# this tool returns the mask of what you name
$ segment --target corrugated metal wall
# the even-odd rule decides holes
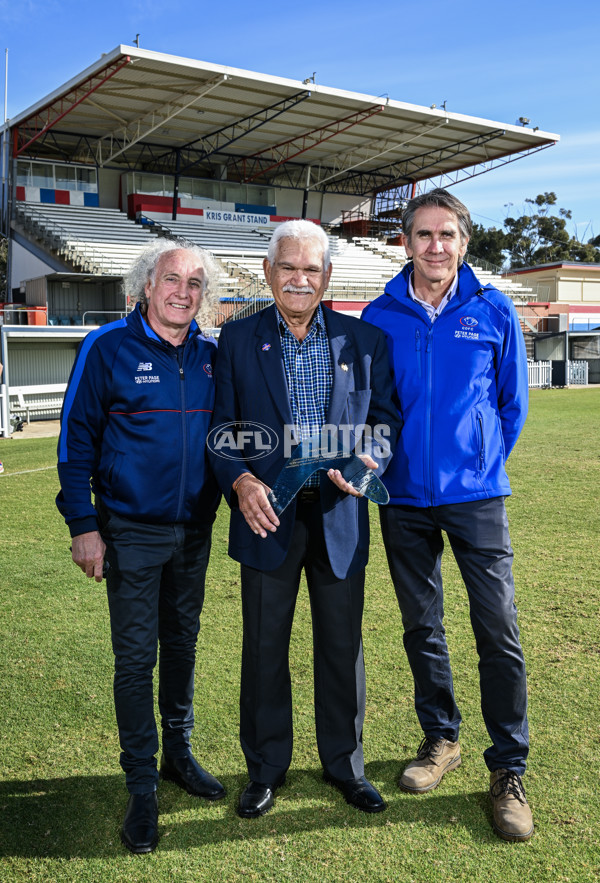
[[[80,320],[87,311],[107,311],[106,321],[112,321],[118,317],[110,313],[117,311],[125,310],[125,299],[119,282],[94,283],[50,281],[48,285],[48,312],[50,317],[69,317],[74,325],[76,316]]]
[[[9,380],[10,386],[21,386],[47,384],[67,383],[79,341],[59,341],[55,342],[45,341],[12,341],[8,342],[8,362],[10,375]]]
[[[25,285],[26,289],[25,301],[27,305],[46,306],[46,277],[42,277],[26,281]]]

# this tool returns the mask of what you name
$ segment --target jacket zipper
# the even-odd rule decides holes
[[[480,470],[482,473],[485,469],[485,443],[483,425],[483,421],[481,413],[477,413],[477,419],[479,430],[480,437],[479,452],[479,458]]]
[[[186,404],[185,387],[185,375],[183,366],[183,362],[187,346],[183,346],[176,349],[176,355],[179,368],[180,386],[181,419],[182,439],[182,463],[180,477],[179,500],[178,499],[177,520],[178,522],[183,520],[183,515],[187,468],[187,449],[188,445],[187,436]]]
[[[422,377],[421,350],[421,336],[420,331],[417,327],[415,334],[415,347],[417,358],[418,376],[420,380]]]
[[[427,388],[426,407],[428,418],[426,422],[426,468],[429,474],[429,489],[428,494],[432,507],[434,504],[434,499],[433,488],[434,484],[433,477],[433,467],[431,447],[431,442],[433,431],[433,423],[432,400],[433,395],[432,344],[433,324],[427,333],[426,342],[427,376]]]
[[[426,453],[425,468],[429,475],[429,488],[425,487],[425,493],[429,498],[431,507],[435,505],[434,498],[434,477],[433,460],[431,448],[431,440],[433,436],[433,421],[434,417],[432,409],[433,391],[433,353],[432,349],[434,324],[432,324],[426,336],[427,384],[426,409],[426,423],[425,446]],[[450,314],[460,307],[461,303],[457,298],[453,298],[436,321],[438,324],[442,320],[446,320]],[[483,432],[481,427],[482,435],[481,463],[485,458],[485,453],[483,449]],[[481,294],[484,288],[480,288],[475,294]],[[420,331],[417,329],[417,337]]]

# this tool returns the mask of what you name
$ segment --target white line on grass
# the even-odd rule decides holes
[[[51,466],[43,467],[34,469],[12,472],[3,472],[4,477],[9,477],[17,475],[27,474],[42,471],[46,471],[52,469],[57,469],[56,465]]]

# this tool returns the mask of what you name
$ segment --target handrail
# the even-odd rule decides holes
[[[463,258],[471,265],[477,266],[494,274],[494,275],[501,276],[503,272],[502,268],[468,252],[467,252]]]
[[[129,313],[127,311],[119,310],[110,311],[100,310],[86,310],[82,315],[82,323],[85,327],[86,321],[86,317],[89,315],[116,315],[121,319]]]
[[[264,306],[264,301],[273,299],[270,290],[264,288],[256,277],[243,289],[237,295],[244,303],[225,320],[227,322],[242,318],[256,312]],[[259,301],[261,302],[259,307]]]

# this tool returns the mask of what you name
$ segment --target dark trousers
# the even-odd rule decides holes
[[[392,505],[380,507],[381,527],[389,565],[404,624],[404,644],[415,683],[415,708],[425,735],[457,741],[461,719],[454,697],[452,676],[443,620],[444,615],[441,564],[443,548],[442,529],[446,532],[468,593],[471,620],[478,654],[482,713],[492,744],[483,754],[490,771],[505,768],[523,774],[528,752],[527,692],[525,664],[519,638],[512,571],[513,558],[503,497],[485,500],[427,508]]]
[[[115,658],[114,697],[121,749],[120,763],[126,775],[127,788],[132,793],[145,793],[156,789],[158,778],[156,758],[158,739],[153,696],[153,670],[157,661],[157,648],[160,643],[158,704],[161,718],[163,750],[176,757],[189,752],[190,734],[194,724],[193,701],[196,642],[199,630],[199,618],[203,603],[205,576],[211,544],[211,527],[182,524],[155,525],[138,523],[109,514],[99,506],[109,569],[107,575],[107,592],[110,615],[112,644]]]
[[[364,594],[364,569],[343,580],[337,578],[330,567],[323,532],[320,503],[298,503],[296,521],[290,549],[284,563],[276,570],[264,572],[243,565],[241,569],[243,616],[240,737],[251,780],[271,785],[276,784],[286,773],[292,758],[292,701],[289,662],[289,643],[301,572],[305,571],[310,599],[313,631],[315,712],[318,751],[323,767],[336,778],[349,779],[364,775],[362,732],[365,708],[365,680],[361,630]]]

